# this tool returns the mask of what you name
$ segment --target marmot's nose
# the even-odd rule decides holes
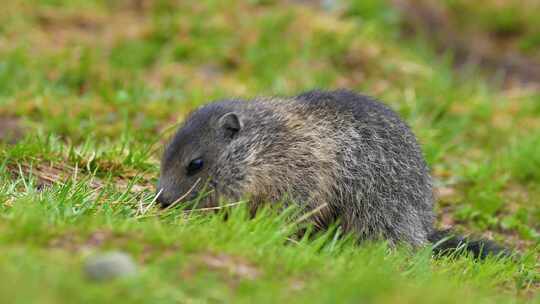
[[[161,208],[166,208],[173,204],[181,198],[176,198],[165,195],[162,191],[158,196],[156,200],[158,204],[159,204]],[[182,199],[182,202],[187,201],[195,200],[198,196],[199,195],[198,191],[192,191],[186,198],[185,195]]]
[[[160,207],[165,208],[172,204],[173,201],[172,201],[166,197],[163,193],[164,192],[159,192],[156,201],[160,206]]]

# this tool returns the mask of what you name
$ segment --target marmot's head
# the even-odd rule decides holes
[[[231,102],[208,104],[193,112],[177,132],[165,150],[161,164],[161,174],[157,189],[159,194],[157,201],[162,207],[166,207],[178,201],[189,201],[204,195],[201,191],[213,192],[214,185],[212,178],[218,166],[217,161],[239,134],[244,126],[243,117],[232,110]],[[212,199],[211,192],[206,200]]]

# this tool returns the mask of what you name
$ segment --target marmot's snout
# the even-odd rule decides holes
[[[158,190],[159,191],[155,194],[157,195],[156,201],[158,205],[162,208],[166,208],[174,204],[195,200],[199,195],[199,192],[194,190],[189,193],[188,195],[184,195],[180,197],[175,197],[167,195],[164,191]]]
[[[157,196],[156,201],[160,206],[161,208],[165,208],[171,205],[174,201],[165,195],[162,190],[158,188]]]

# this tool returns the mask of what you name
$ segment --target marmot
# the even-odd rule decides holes
[[[386,239],[391,245],[408,244],[415,248],[431,242],[438,242],[449,234],[434,229],[434,200],[431,177],[418,142],[408,126],[388,107],[372,98],[346,90],[326,91],[315,90],[287,98],[257,98],[249,101],[236,99],[218,101],[201,107],[189,116],[165,150],[161,165],[161,174],[158,186],[158,202],[163,206],[196,198],[204,188],[210,193],[197,206],[216,206],[220,200],[236,201],[246,197],[254,205],[276,202],[295,203],[307,212],[318,209],[311,217],[318,228],[325,228],[337,221],[344,231],[356,234],[360,240]],[[498,248],[487,242],[469,245],[476,256],[499,252]],[[447,246],[454,247],[463,243],[463,239],[454,238],[446,242]]]

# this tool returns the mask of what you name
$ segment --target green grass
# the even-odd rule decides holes
[[[400,14],[388,3],[380,1],[343,1],[334,12],[280,1],[142,1],[142,9],[132,1],[13,0],[0,9],[0,128],[4,119],[16,119],[27,135],[14,144],[0,142],[0,302],[12,303],[135,302],[261,302],[476,303],[540,301],[540,134],[540,95],[537,89],[516,84],[501,86],[489,81],[477,67],[455,70],[451,53],[440,56],[430,40],[406,38],[400,27]],[[311,88],[351,88],[383,100],[402,115],[418,136],[434,175],[439,196],[438,223],[455,226],[458,231],[490,237],[520,252],[519,259],[478,262],[466,256],[432,259],[429,247],[414,253],[402,248],[391,250],[382,243],[358,245],[334,231],[296,241],[290,239],[293,229],[286,215],[264,210],[251,220],[242,206],[211,214],[178,210],[164,212],[152,205],[160,154],[175,125],[197,106],[223,97],[295,94]],[[141,271],[136,277],[104,283],[88,282],[81,271],[84,259],[93,253],[121,249],[133,255]],[[540,12],[532,9],[516,23],[532,30]],[[473,22],[478,11],[464,5],[466,22]],[[497,17],[492,21],[507,27],[517,16]],[[447,1],[450,10],[462,4]],[[497,9],[494,3],[486,1],[489,9]]]

